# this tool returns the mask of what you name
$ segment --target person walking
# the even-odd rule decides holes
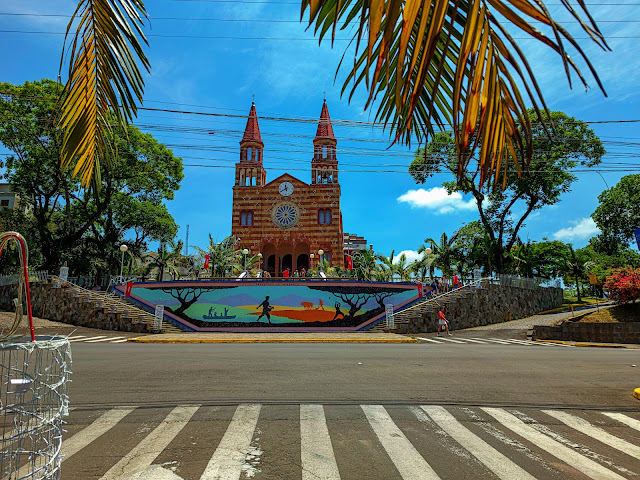
[[[444,306],[445,305],[441,306],[438,315],[438,330],[437,337],[442,337],[441,332],[443,325],[448,335],[449,336],[453,336],[452,335],[449,330],[449,326],[448,322],[444,313]]]
[[[268,323],[271,324],[270,317],[270,312],[273,308],[269,303],[269,296],[266,296],[265,300],[255,309],[262,307],[263,310],[259,317],[258,316],[257,322],[259,322],[262,317],[266,316],[268,320]]]

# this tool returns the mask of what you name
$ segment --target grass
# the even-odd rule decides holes
[[[582,296],[580,302],[578,302],[577,297],[573,296],[571,297],[565,297],[563,301],[563,306],[569,307],[571,305],[578,306],[596,304],[596,297],[588,297]],[[598,297],[597,302],[602,303],[607,300]]]
[[[637,303],[618,305],[592,313],[581,318],[578,322],[585,323],[609,323],[632,322],[640,322],[640,303],[636,302]]]

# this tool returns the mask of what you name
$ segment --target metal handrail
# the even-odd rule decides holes
[[[428,304],[432,302],[436,302],[440,299],[447,296],[460,291],[470,289],[473,285],[477,289],[484,280],[490,282],[493,280],[492,277],[487,277],[455,289],[437,296],[430,296],[426,297],[423,301],[418,301],[413,305],[399,311],[395,314],[400,314],[422,305]]]

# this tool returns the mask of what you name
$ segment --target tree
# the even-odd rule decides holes
[[[392,281],[393,277],[397,270],[396,264],[395,266],[394,262],[394,258],[395,250],[392,250],[390,255],[388,257],[381,254],[376,254],[375,257],[378,262],[380,262],[378,265],[379,275],[380,281]]]
[[[635,269],[628,268],[624,269],[616,269],[606,280],[605,286],[610,292],[610,298],[620,303],[634,302],[636,300],[640,297],[640,268]]]
[[[147,240],[162,241],[175,235],[178,228],[162,202],[172,199],[183,177],[181,160],[152,137],[131,126],[124,131],[115,126],[112,130],[112,142],[118,147],[112,154],[110,171],[103,170],[98,188],[83,190],[71,172],[60,168],[60,132],[55,126],[56,100],[60,94],[60,84],[47,79],[16,86],[6,83],[0,84],[1,91],[9,93],[0,98],[0,142],[13,152],[0,165],[6,169],[4,176],[18,195],[29,204],[37,232],[44,269],[53,270],[66,260],[73,269],[91,268],[91,261],[104,261],[106,269],[119,263],[118,246],[130,232],[136,237],[126,243],[140,252],[145,249]]]
[[[583,252],[576,252],[571,244],[568,244],[568,248],[563,267],[563,272],[566,277],[566,283],[571,283],[571,279],[575,280],[578,302],[582,301],[581,297],[580,284],[581,279],[585,279],[588,270],[591,265],[591,262],[585,258]]]
[[[409,143],[413,134],[420,140],[447,125],[454,125],[457,181],[463,181],[469,160],[476,150],[479,174],[475,179],[479,184],[496,182],[500,176],[510,176],[510,162],[519,170],[533,158],[536,118],[526,108],[518,84],[522,84],[537,116],[545,104],[531,68],[512,34],[514,29],[542,42],[561,57],[568,79],[572,69],[586,87],[586,82],[577,65],[565,50],[564,45],[573,45],[601,87],[598,77],[578,43],[553,17],[542,1],[532,2],[509,1],[503,2],[451,2],[447,0],[411,1],[302,0],[302,13],[309,9],[308,25],[313,27],[321,40],[330,33],[332,43],[338,26],[343,31],[354,30],[355,58],[343,86],[343,91],[350,89],[350,99],[360,84],[364,83],[369,93],[367,105],[379,104],[375,119],[391,127],[394,140]],[[580,23],[591,39],[604,49],[609,49],[583,2],[578,2],[587,19],[581,19],[580,11],[568,2],[562,3]],[[528,17],[551,27],[554,35],[547,36],[527,22]]]
[[[432,250],[432,255],[434,255],[434,260],[433,265],[441,269],[444,275],[449,276],[453,274],[451,267],[456,251],[454,247],[454,244],[457,238],[455,234],[449,238],[446,233],[442,233],[439,241],[433,238],[426,238],[424,243],[429,245]],[[426,250],[425,244],[418,248],[419,254]]]
[[[601,193],[598,198],[600,204],[592,215],[593,220],[603,233],[604,239],[614,240],[626,246],[633,238],[633,230],[640,227],[640,174],[626,175],[613,187]]]
[[[365,249],[363,250],[359,250],[353,254],[353,265],[356,278],[360,280],[370,281],[374,279],[377,270],[376,257],[373,249]]]
[[[488,242],[493,250],[492,267],[499,273],[506,273],[507,254],[517,242],[520,230],[531,213],[544,207],[558,202],[562,194],[568,192],[577,177],[570,171],[580,165],[590,167],[598,164],[605,152],[601,142],[587,125],[561,112],[552,112],[550,118],[556,126],[554,137],[550,138],[540,123],[534,125],[532,146],[534,154],[530,167],[521,177],[514,172],[507,173],[503,189],[485,195],[477,185],[477,178],[482,175],[482,165],[476,161],[470,161],[467,172],[460,176],[455,153],[455,143],[451,133],[437,133],[425,147],[416,150],[416,157],[409,167],[409,172],[417,183],[423,183],[437,172],[448,171],[458,178],[458,182],[448,181],[443,184],[449,193],[457,192],[473,195],[481,223],[489,237]],[[531,117],[537,120],[536,114],[530,111]],[[516,217],[515,212],[521,212]]]
[[[236,241],[235,236],[227,236],[220,242],[214,241],[213,237],[209,233],[209,244],[206,249],[196,248],[200,256],[209,255],[209,263],[213,277],[225,277],[229,272],[233,272],[234,269],[242,271],[242,265],[238,263],[238,255],[235,249]]]

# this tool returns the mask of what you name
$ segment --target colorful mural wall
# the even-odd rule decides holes
[[[193,331],[309,331],[319,328],[337,331],[362,329],[385,315],[385,303],[392,303],[396,309],[418,298],[418,288],[416,284],[373,283],[366,282],[296,281],[286,282],[257,281],[201,282],[161,282],[133,284],[130,297],[135,301],[152,308],[159,304],[165,305],[165,316]],[[118,286],[116,290],[123,295],[125,286]]]

